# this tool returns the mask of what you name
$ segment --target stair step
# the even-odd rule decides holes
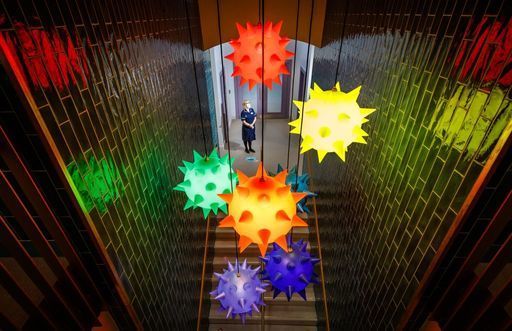
[[[265,307],[264,316],[265,325],[285,325],[316,326],[317,322],[316,315],[316,311],[314,305],[309,306],[291,305],[274,305],[270,304]],[[219,304],[214,302],[211,306],[209,320],[211,324],[219,323],[222,324],[242,324],[238,316],[236,319],[226,319],[226,311],[218,311]],[[259,324],[261,321],[261,315],[254,312],[253,317],[247,315],[246,324]]]
[[[236,259],[234,255],[230,254],[229,256],[220,256],[216,255],[213,260],[213,271],[221,273],[223,269],[227,269],[228,266],[227,261],[229,260],[230,263],[234,265]],[[243,262],[245,258],[246,260],[247,258],[247,263],[253,268],[254,268],[260,265],[260,260],[259,260],[257,255],[252,256],[248,256],[244,254],[238,257],[240,258],[240,262]]]
[[[297,294],[293,294],[290,303],[282,292],[273,300],[273,292],[268,286],[264,298],[266,305],[264,312],[264,330],[261,325],[261,315],[255,312],[253,316],[247,316],[246,325],[242,325],[240,319],[225,319],[226,311],[219,311],[219,302],[210,298],[209,330],[216,331],[242,330],[247,331],[257,330],[276,331],[316,331],[317,318],[315,305],[316,301],[313,284],[306,288],[306,302]],[[232,228],[222,228],[216,227],[218,220],[214,220],[214,227],[212,231],[215,237],[213,267],[213,271],[221,273],[223,269],[227,269],[227,259],[233,264],[235,260],[235,251],[234,232]],[[259,266],[261,262],[258,258],[260,254],[257,244],[251,244],[239,257],[242,262],[245,258],[253,268]],[[307,240],[310,235],[308,227],[294,228],[293,238],[295,242],[300,239]],[[218,279],[212,275],[209,280],[212,290],[218,286]],[[298,215],[307,221],[307,215]],[[316,249],[316,245],[312,247],[308,244],[309,249]],[[315,219],[311,218],[308,223]]]
[[[214,249],[215,255],[220,255],[224,256],[225,255],[229,257],[230,259],[234,256],[234,252],[235,246],[234,238],[229,238],[225,239],[217,239],[215,242]],[[261,256],[258,246],[255,244],[250,244],[244,251],[240,256],[242,258],[246,256]],[[306,238],[301,238],[297,235],[298,236],[294,236],[294,241],[301,239],[308,239]],[[308,241],[308,251],[311,251],[311,246]],[[313,246],[313,250],[317,248],[316,246]],[[273,246],[268,246],[271,247]]]
[[[222,228],[216,227],[215,232],[215,236],[216,240],[223,239],[228,239],[233,240],[234,238],[234,230],[231,228]],[[309,231],[308,227],[294,227],[293,230],[293,237],[294,241],[298,240],[299,239],[308,239],[309,235]]]
[[[304,301],[302,297],[296,293],[292,295],[290,302],[288,302],[285,294],[281,293],[273,300],[273,291],[269,285],[267,288],[267,292],[264,293],[264,300],[266,304],[287,305],[304,305],[306,306],[315,304],[316,300],[314,292],[314,285],[309,285],[306,289],[306,295],[307,301]],[[218,284],[218,279],[215,277],[209,281],[211,281],[211,285],[212,290],[217,288]],[[212,302],[215,302],[215,300],[211,299]]]
[[[222,324],[210,324],[209,331],[260,331],[317,331],[317,326],[300,326],[296,325],[292,326],[280,325],[265,325],[263,329],[262,326],[258,324],[248,325]]]

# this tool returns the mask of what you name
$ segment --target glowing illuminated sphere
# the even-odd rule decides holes
[[[296,167],[293,167],[288,174],[286,178],[286,184],[291,186],[293,192],[299,192],[306,193],[306,197],[301,200],[297,203],[297,207],[300,212],[310,213],[310,211],[307,207],[307,199],[310,197],[317,196],[317,194],[309,191],[309,178],[310,180],[309,174],[305,173],[299,176],[297,174]],[[283,171],[282,165],[278,164],[277,172]]]
[[[368,121],[365,117],[375,111],[375,109],[367,108],[360,108],[356,101],[360,92],[361,86],[347,93],[342,92],[338,82],[334,90],[322,91],[315,83],[314,89],[310,89],[310,98],[307,102],[297,101],[294,100],[294,104],[298,107],[299,113],[299,118],[289,123],[293,128],[290,133],[301,134],[301,120],[302,122],[302,131],[301,154],[311,149],[317,149],[319,162],[321,162],[327,153],[332,152],[336,153],[345,162],[345,153],[349,145],[353,143],[361,143],[366,144],[364,137],[369,136],[362,128],[362,124]],[[304,103],[304,113],[301,112]]]
[[[292,193],[289,185],[285,185],[286,169],[273,177],[268,176],[260,163],[257,173],[254,177],[246,177],[242,172],[238,172],[239,184],[232,194],[219,194],[228,204],[229,215],[220,222],[219,227],[232,227],[240,236],[239,246],[242,253],[251,243],[256,243],[259,247],[261,254],[265,255],[268,244],[274,242],[285,249],[287,249],[286,235],[293,226],[304,227],[308,224],[296,215],[296,203],[304,197],[306,193]]]
[[[252,315],[252,311],[260,312],[258,306],[264,305],[261,294],[265,292],[265,287],[269,285],[261,281],[258,275],[259,266],[254,269],[247,265],[247,261],[245,260],[240,266],[236,260],[234,267],[228,260],[228,270],[224,270],[223,274],[217,273],[213,273],[219,280],[217,289],[209,293],[220,302],[221,310],[227,310],[226,318],[230,317],[235,318],[237,313],[245,324],[246,314]]]
[[[196,208],[202,208],[205,219],[211,210],[215,215],[220,210],[227,213],[227,208],[226,203],[217,195],[220,193],[231,193],[230,175],[233,174],[232,183],[234,188],[237,181],[235,172],[232,168],[233,160],[229,160],[227,155],[221,158],[219,156],[215,148],[208,157],[202,156],[194,150],[194,163],[183,161],[184,166],[179,168],[184,175],[184,180],[173,189],[184,192],[188,198],[188,200],[184,208],[185,210],[191,207]]]
[[[283,21],[281,21],[274,25],[270,22],[265,23],[264,30],[262,34],[262,24],[253,25],[248,22],[245,28],[237,22],[236,24],[239,34],[239,39],[230,41],[230,45],[234,48],[234,52],[224,57],[234,62],[234,68],[232,76],[240,76],[240,82],[241,86],[248,82],[250,91],[257,83],[263,83],[271,89],[273,82],[280,84],[280,74],[290,74],[285,64],[286,60],[295,54],[286,50],[286,46],[290,40],[279,35]],[[262,44],[262,35],[264,35],[264,39]]]
[[[306,301],[306,294],[305,290],[309,283],[318,283],[317,276],[314,272],[314,267],[320,260],[311,256],[307,251],[307,243],[301,239],[296,243],[290,242],[290,251],[286,251],[277,245],[264,257],[259,257],[265,264],[265,270],[263,273],[263,279],[271,281],[274,291],[274,298],[283,291],[286,295],[289,302],[293,293],[298,293]]]

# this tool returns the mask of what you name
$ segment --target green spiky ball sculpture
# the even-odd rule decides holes
[[[194,163],[183,161],[184,166],[178,168],[184,175],[184,180],[174,188],[174,190],[183,191],[189,199],[184,208],[186,210],[192,207],[202,209],[205,219],[212,210],[215,215],[219,209],[226,213],[227,211],[227,205],[222,199],[218,197],[218,194],[231,193],[231,187],[235,187],[237,183],[237,177],[235,171],[231,168],[235,159],[229,160],[228,154],[221,158],[218,154],[215,148],[209,156],[201,156],[198,152],[194,151]]]

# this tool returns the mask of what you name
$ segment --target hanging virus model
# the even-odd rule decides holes
[[[237,180],[232,165],[235,160],[229,160],[228,155],[220,158],[215,148],[209,156],[201,156],[198,152],[194,151],[194,163],[183,161],[184,166],[179,168],[184,175],[184,180],[173,189],[184,192],[188,198],[188,200],[184,208],[185,210],[191,207],[196,208],[202,208],[205,219],[211,210],[215,215],[220,210],[227,212],[227,207],[225,202],[219,198],[218,193],[230,193],[232,184],[234,188]],[[229,182],[232,175],[232,183]]]
[[[305,290],[309,283],[318,283],[317,276],[314,272],[314,267],[320,260],[311,256],[307,251],[307,243],[301,239],[297,243],[293,243],[289,237],[290,250],[284,250],[275,244],[273,248],[265,257],[259,257],[265,263],[265,268],[262,279],[271,281],[274,291],[274,298],[283,291],[286,295],[289,302],[293,293],[297,293],[305,300],[307,299]]]
[[[338,82],[333,90],[323,91],[318,85],[314,84],[314,88],[310,90],[310,99],[306,102],[294,100],[294,104],[298,107],[299,113],[299,118],[289,123],[293,128],[290,133],[301,134],[302,138],[301,147],[301,154],[311,149],[317,149],[319,162],[321,162],[327,153],[332,152],[336,153],[345,162],[345,153],[349,145],[353,143],[361,143],[366,144],[364,137],[369,136],[362,128],[362,124],[368,121],[365,117],[374,112],[376,109],[368,108],[360,108],[357,101],[360,92],[361,86],[347,93],[341,92],[339,83]]]
[[[306,213],[311,213],[307,205],[307,199],[311,197],[315,197],[318,195],[309,191],[309,181],[310,177],[308,173],[304,173],[298,177],[296,167],[292,167],[287,175],[285,183],[291,186],[293,192],[297,192],[306,193],[306,197],[301,200],[297,203],[297,208],[299,212]],[[277,173],[283,171],[282,165],[278,164]]]
[[[234,267],[228,260],[228,270],[224,270],[223,274],[217,273],[213,273],[219,280],[217,289],[209,293],[217,300],[219,300],[221,310],[227,310],[226,318],[235,318],[238,313],[243,323],[245,323],[246,315],[252,315],[253,310],[259,313],[260,311],[258,307],[264,305],[261,294],[265,292],[265,287],[269,285],[261,281],[258,275],[259,266],[254,269],[247,265],[247,261],[245,259],[242,265],[235,261]]]
[[[307,194],[303,193],[293,193],[290,186],[285,184],[287,173],[286,169],[273,177],[268,176],[260,162],[257,173],[254,177],[249,177],[238,171],[239,184],[232,194],[219,194],[228,204],[229,215],[220,222],[219,227],[232,227],[240,236],[239,246],[242,253],[251,243],[256,243],[259,247],[261,254],[265,255],[269,243],[276,243],[284,249],[287,249],[286,235],[293,226],[304,227],[308,224],[296,215],[296,204]]]
[[[236,24],[239,34],[239,38],[230,42],[234,52],[224,57],[234,62],[234,67],[232,76],[240,76],[240,85],[249,84],[249,91],[258,83],[263,83],[271,90],[273,82],[280,84],[280,74],[289,74],[285,62],[288,58],[293,57],[294,53],[286,50],[286,45],[291,41],[288,38],[279,36],[282,24],[282,20],[275,25],[271,22],[265,23],[263,32],[261,24],[253,25],[248,22],[245,28],[237,22]]]

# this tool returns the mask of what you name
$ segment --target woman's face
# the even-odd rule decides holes
[[[246,103],[245,105],[245,109],[250,109],[251,108],[251,104],[250,103]]]

